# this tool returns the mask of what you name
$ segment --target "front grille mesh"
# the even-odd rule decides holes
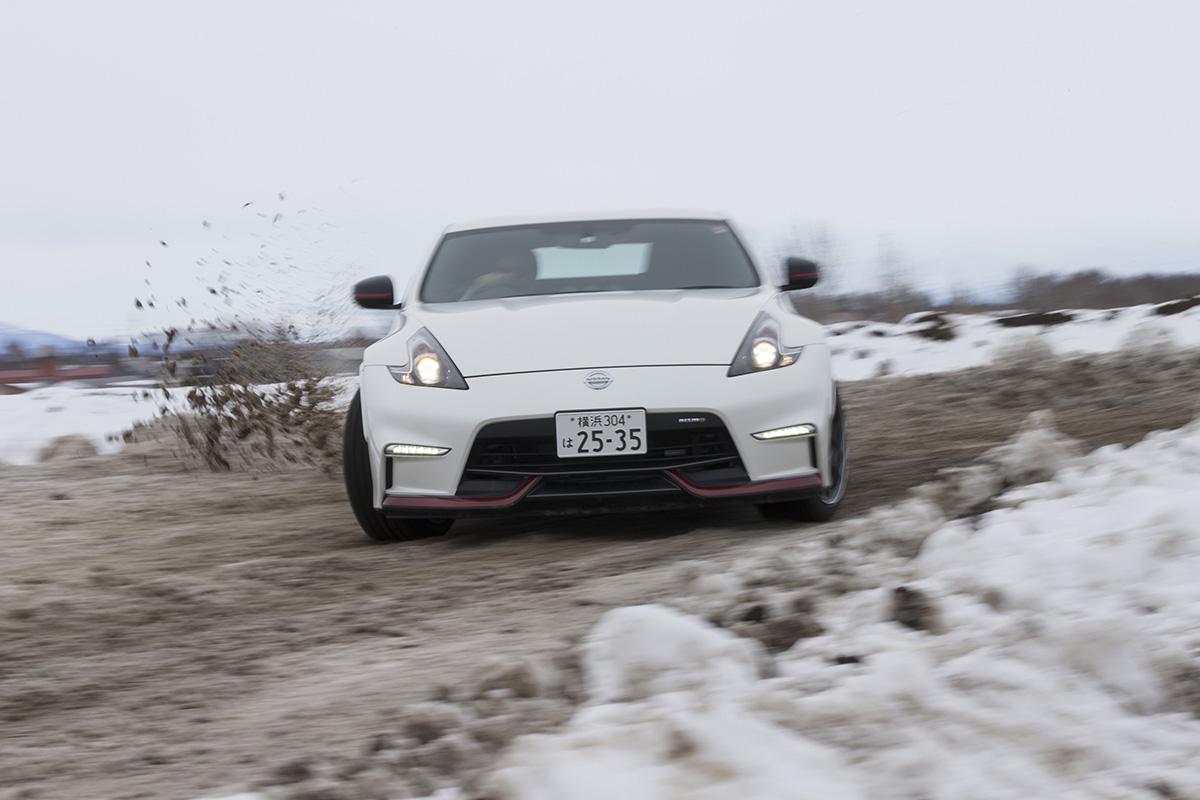
[[[674,468],[712,462],[739,460],[737,450],[723,423],[712,416],[682,413],[653,413],[647,415],[647,453],[638,455],[583,457],[561,459],[557,457],[554,420],[550,418],[493,423],[480,431],[469,454],[466,470],[474,472],[535,475],[577,472],[595,472],[613,468],[626,470]],[[704,422],[680,423],[680,419],[698,419]]]
[[[722,421],[709,414],[689,412],[663,413],[647,413],[647,453],[637,455],[557,458],[554,418],[491,423],[480,431],[471,447],[459,492],[473,494],[501,493],[517,477],[541,476],[546,494],[601,494],[626,491],[675,491],[675,486],[662,472],[676,469],[700,483],[738,483],[748,479],[735,445]]]

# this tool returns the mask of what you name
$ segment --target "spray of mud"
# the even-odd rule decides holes
[[[359,269],[323,244],[326,234],[341,224],[319,208],[302,206],[282,191],[269,199],[245,201],[234,211],[198,221],[204,246],[175,244],[161,239],[151,245],[153,256],[145,260],[144,294],[132,299],[135,311],[159,325],[131,338],[127,346],[130,358],[155,359],[159,385],[139,399],[160,398],[159,412],[180,440],[180,457],[220,472],[240,467],[268,470],[277,465],[302,463],[335,470],[340,460],[340,411],[327,364],[318,354],[321,344],[349,337],[362,338],[362,331],[352,331],[356,313],[349,299],[351,276]],[[167,300],[159,296],[157,284],[166,273],[193,275],[196,291]]]

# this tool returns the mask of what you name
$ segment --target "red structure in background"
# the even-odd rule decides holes
[[[114,373],[113,365],[108,363],[82,364],[62,363],[59,357],[51,355],[27,360],[23,366],[0,368],[0,383],[12,384],[17,383],[56,382],[75,380],[101,380],[111,377]]]

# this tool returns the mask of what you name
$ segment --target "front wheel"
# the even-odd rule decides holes
[[[848,446],[845,421],[840,398],[835,397],[835,411],[831,423],[831,435],[829,447],[829,459],[832,482],[814,497],[784,502],[759,504],[758,509],[767,518],[799,521],[822,522],[828,521],[834,517],[845,495],[848,479]]]
[[[348,497],[353,513],[366,535],[374,541],[387,542],[402,541],[441,535],[448,531],[454,521],[450,519],[390,519],[374,507],[374,493],[370,465],[371,455],[363,431],[360,393],[356,393],[348,410],[344,432],[343,453],[343,474]]]

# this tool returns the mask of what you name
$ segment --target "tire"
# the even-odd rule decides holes
[[[392,542],[418,539],[445,534],[453,523],[453,519],[390,519],[374,507],[374,493],[370,465],[371,455],[363,433],[362,414],[360,394],[356,393],[349,407],[344,431],[343,452],[343,473],[348,499],[356,519],[367,536],[376,542]]]
[[[815,496],[793,501],[759,504],[758,509],[763,516],[770,519],[810,522],[823,522],[831,520],[835,515],[844,497],[849,478],[848,459],[848,443],[844,416],[840,399],[835,397],[835,410],[832,422],[832,435],[830,443],[830,460],[834,475],[833,484]]]

